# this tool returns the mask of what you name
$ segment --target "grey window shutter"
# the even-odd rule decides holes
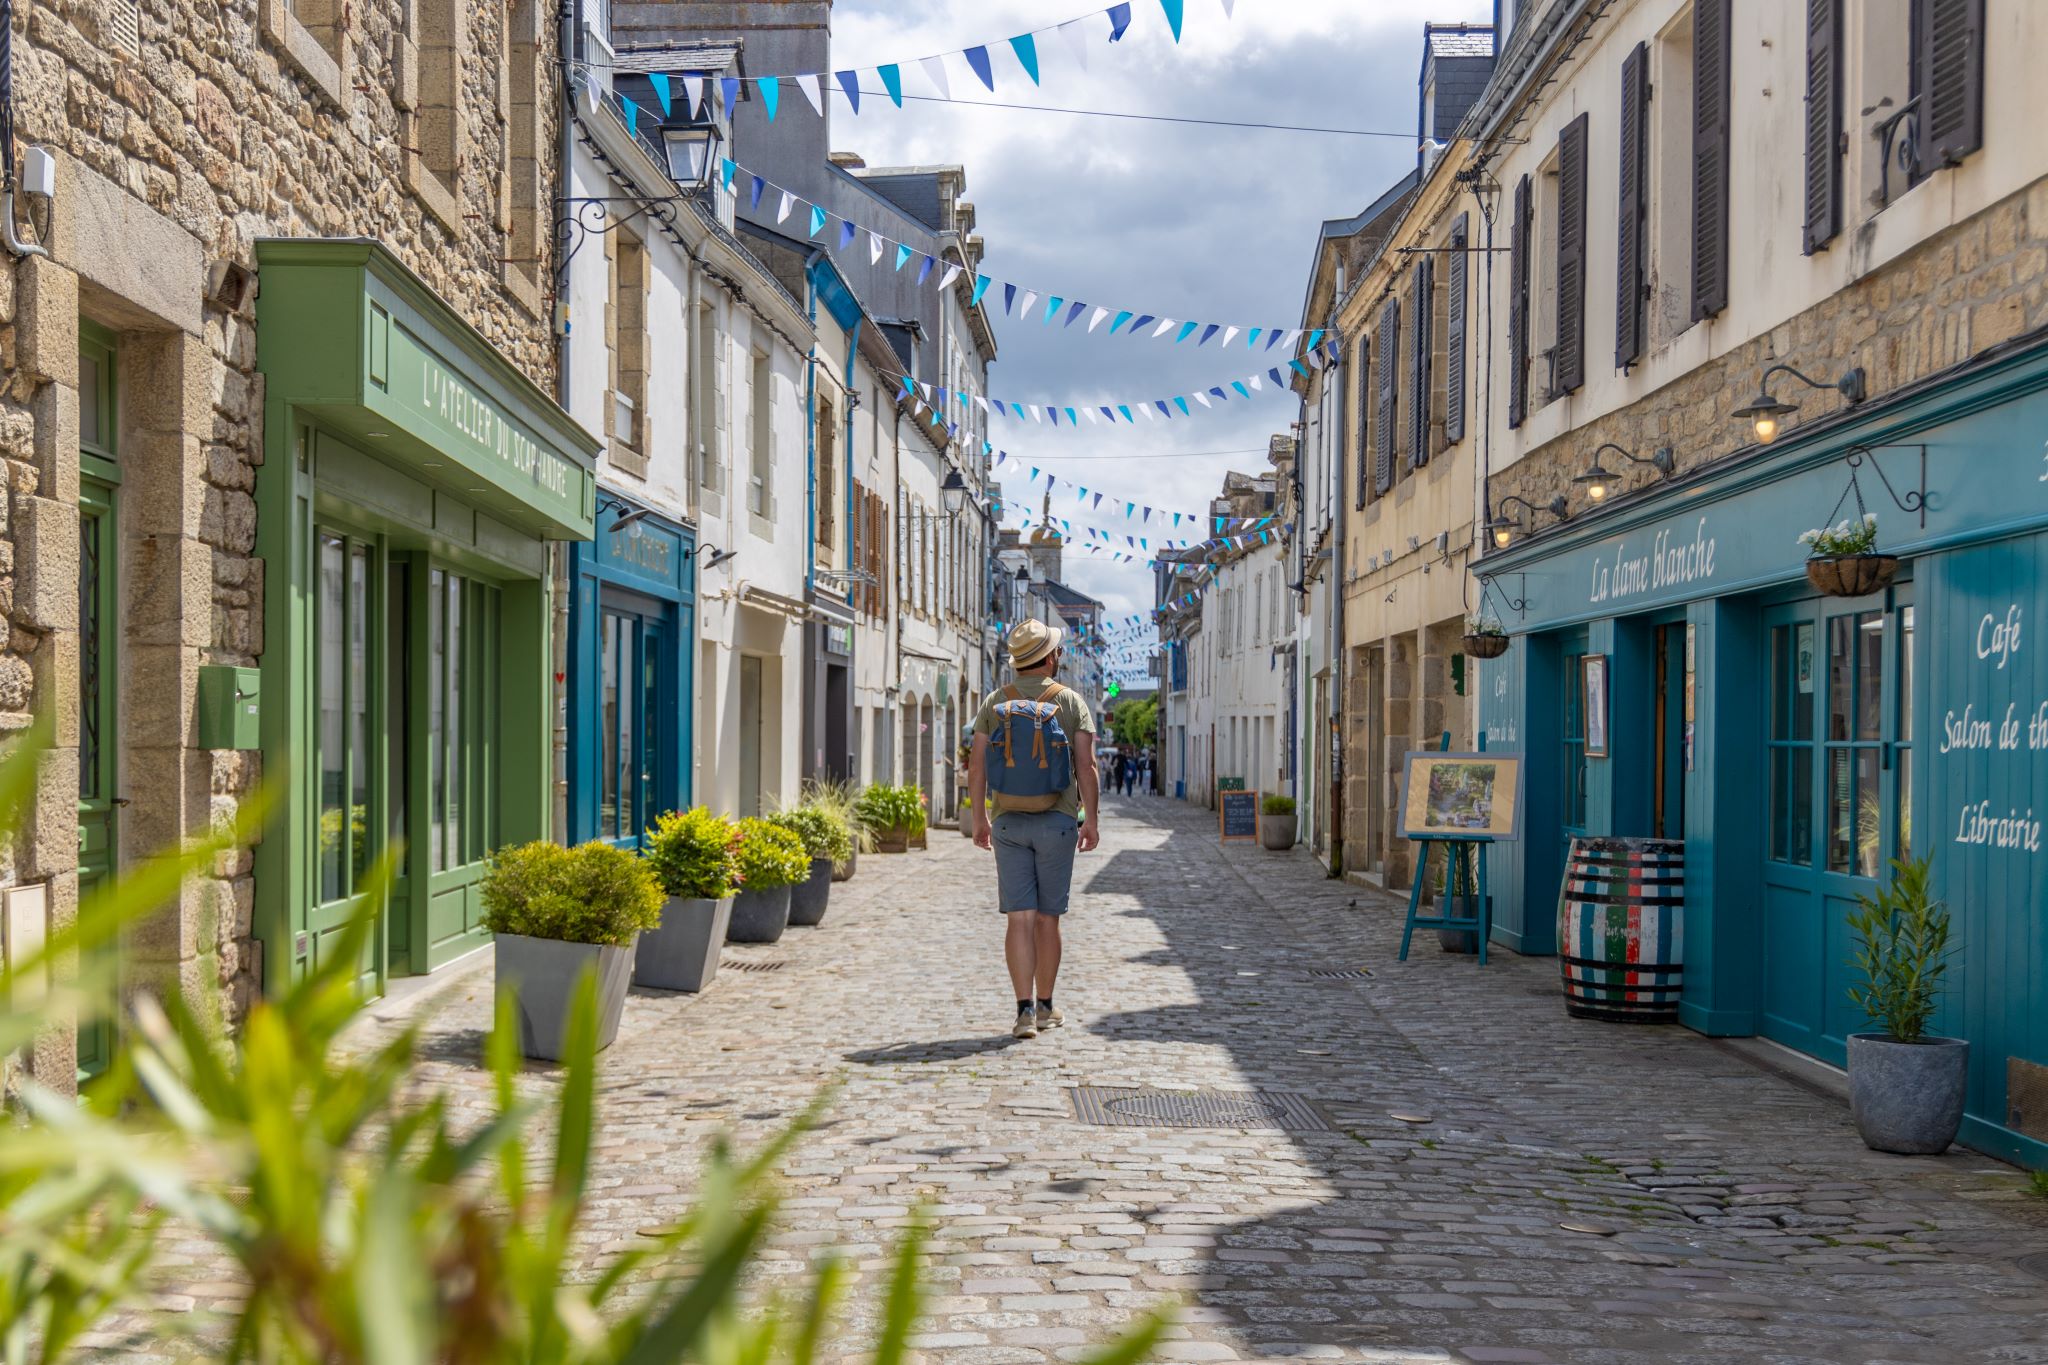
[[[1430,459],[1430,388],[1433,317],[1433,267],[1431,257],[1422,255],[1413,269],[1412,334],[1409,360],[1410,446],[1410,466],[1421,467]]]
[[[1447,444],[1455,444],[1465,435],[1466,331],[1469,215],[1461,213],[1452,225],[1447,258],[1446,302],[1445,409],[1445,437]]]
[[[1352,425],[1358,454],[1355,506],[1361,510],[1367,505],[1369,493],[1374,481],[1373,463],[1368,457],[1370,437],[1366,415],[1369,408],[1370,389],[1373,382],[1370,339],[1362,334],[1358,342],[1355,368],[1358,396],[1355,409],[1355,419]],[[1345,403],[1350,404],[1351,380],[1348,375],[1341,380]]]
[[[1730,35],[1733,0],[1697,0],[1694,11],[1694,66],[1692,172],[1692,267],[1690,317],[1695,321],[1716,315],[1727,304],[1729,275],[1728,248],[1731,62]]]
[[[1807,0],[1807,26],[1805,134],[1805,215],[1802,249],[1809,255],[1823,248],[1840,230],[1843,179],[1842,48],[1841,0]]]
[[[1390,490],[1394,481],[1394,424],[1396,412],[1396,387],[1399,315],[1398,299],[1389,298],[1382,310],[1378,332],[1377,392],[1374,411],[1375,445],[1375,482],[1377,491],[1382,494]]]
[[[1510,228],[1510,296],[1508,313],[1509,347],[1508,426],[1519,427],[1527,415],[1528,395],[1529,344],[1527,335],[1529,296],[1529,272],[1530,180],[1525,174],[1516,184]]]
[[[1923,173],[1958,162],[1982,145],[1983,52],[1985,24],[1983,0],[1921,0],[1917,7],[1919,32],[1915,35],[1916,85],[1921,101],[1919,124],[1919,162]]]
[[[1616,334],[1615,367],[1624,369],[1642,356],[1645,346],[1647,284],[1646,257],[1648,142],[1647,132],[1649,95],[1647,43],[1639,43],[1623,61],[1618,182]]]
[[[1566,125],[1559,136],[1556,281],[1555,388],[1558,393],[1572,392],[1583,386],[1585,377],[1584,308],[1585,297],[1587,166],[1589,116],[1583,113]]]

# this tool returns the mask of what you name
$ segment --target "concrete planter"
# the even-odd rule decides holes
[[[851,880],[857,871],[858,849],[851,851],[845,860],[836,864],[833,872],[832,881],[837,882],[843,882]]]
[[[773,943],[781,938],[790,920],[791,888],[785,886],[763,891],[742,891],[735,897],[726,933],[726,941],[738,943]]]
[[[1261,815],[1259,826],[1260,841],[1265,849],[1272,851],[1288,851],[1296,844],[1298,833],[1298,813],[1291,812],[1284,815]]]
[[[812,859],[810,879],[790,888],[790,903],[788,921],[791,925],[814,926],[821,922],[826,912],[833,876],[833,862],[830,858]]]
[[[598,978],[596,1047],[601,1051],[615,1040],[633,972],[635,948],[568,942],[499,933],[495,938],[495,980],[497,994],[515,996],[523,1056],[556,1062],[563,1058],[571,1005],[582,972],[594,969]]]
[[[715,976],[734,900],[729,897],[718,900],[678,898],[667,899],[658,928],[642,934],[636,944],[633,983],[656,989],[692,992],[702,991]]]
[[[1965,1101],[1969,1044],[1965,1039],[1925,1038],[1915,1043],[1900,1043],[1881,1033],[1857,1033],[1848,1037],[1848,1071],[1852,1117],[1861,1137],[1872,1150],[1903,1154],[1938,1154],[1948,1149],[1959,1129]]]

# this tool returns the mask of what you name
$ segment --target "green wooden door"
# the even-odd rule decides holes
[[[478,888],[489,855],[500,845],[500,695],[503,670],[500,587],[417,556],[413,562],[416,657],[419,663],[408,682],[409,708],[415,726],[410,748],[416,773],[420,776],[411,826],[420,845],[412,854],[412,875],[426,880],[413,894],[410,921],[409,970],[424,974],[488,942]]]
[[[78,572],[79,640],[78,756],[79,894],[82,901],[106,885],[118,866],[120,809],[128,803],[118,789],[119,542],[117,513],[120,473],[115,458],[115,354],[111,337],[82,326],[80,365],[80,531]],[[77,1065],[80,1081],[96,1076],[110,1064],[114,1040],[112,1022],[102,1016],[82,1023],[77,1036]]]
[[[384,551],[375,539],[338,526],[317,527],[314,550],[313,636],[314,762],[316,789],[311,947],[317,962],[350,917],[365,910],[359,902],[369,871],[386,847],[389,836],[387,746],[379,742],[385,724],[387,651]],[[378,935],[366,949],[362,970],[366,981],[381,989],[385,965]]]

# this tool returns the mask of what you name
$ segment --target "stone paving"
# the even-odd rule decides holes
[[[1327,879],[1308,855],[1217,844],[1210,813],[1154,798],[1111,799],[1100,852],[1083,857],[1058,994],[1068,1026],[1032,1041],[1013,1041],[990,859],[951,831],[933,830],[930,852],[865,859],[818,929],[794,929],[772,948],[727,948],[725,971],[701,997],[635,993],[606,1065],[590,1266],[687,1206],[698,1155],[720,1130],[759,1141],[835,1079],[844,1086],[828,1121],[787,1164],[788,1209],[766,1271],[793,1275],[830,1247],[860,1264],[847,1350],[858,1347],[891,1245],[918,1204],[936,1218],[931,1315],[915,1345],[928,1363],[994,1365],[1070,1360],[1161,1301],[1182,1305],[1163,1359],[1529,1362],[2048,1362],[2048,1202],[2029,1198],[2012,1169],[1960,1149],[1943,1158],[1883,1158],[1861,1147],[1841,1106],[1679,1028],[1617,1027],[1566,1019],[1551,962],[1498,954],[1484,970],[1427,942],[1397,964],[1400,908],[1395,899]],[[1330,1131],[1252,1131],[1080,1123],[1068,1087],[1268,1090],[1306,1097]],[[489,1085],[478,1064],[491,986],[480,971],[435,1005],[428,1073],[481,1111]],[[171,1307],[233,1298],[233,1285],[198,1283]]]

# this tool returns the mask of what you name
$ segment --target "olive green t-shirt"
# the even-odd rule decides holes
[[[1089,709],[1077,691],[1060,683],[1061,690],[1054,703],[1062,729],[1073,747],[1072,758],[1075,779],[1060,796],[1053,809],[1072,818],[1079,819],[1080,803],[1079,778],[1083,761],[1079,749],[1078,737],[1083,733],[1095,734],[1096,727]],[[1006,689],[999,689],[987,697],[974,722],[974,734],[981,736],[992,736],[997,723],[994,707],[1008,696]],[[1012,678],[1018,692],[1025,700],[1037,700],[1055,680],[1044,676],[1030,675]],[[995,795],[991,786],[991,799]]]

